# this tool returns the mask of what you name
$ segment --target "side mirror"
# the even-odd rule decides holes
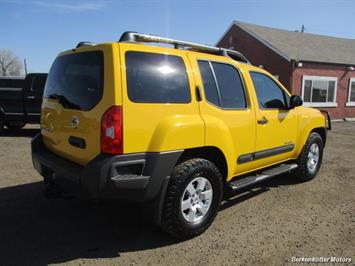
[[[301,97],[297,95],[292,95],[290,99],[290,108],[292,109],[296,107],[301,106],[303,103],[303,101]]]
[[[277,99],[273,99],[269,101],[264,103],[264,107],[268,108],[283,109],[285,108],[284,104],[281,100]]]

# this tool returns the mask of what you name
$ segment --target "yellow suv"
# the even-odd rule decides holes
[[[148,203],[154,208],[154,219],[165,231],[179,238],[190,238],[204,232],[213,221],[220,206],[225,188],[237,190],[279,174],[291,172],[301,180],[309,180],[316,176],[321,164],[323,149],[330,124],[329,114],[323,115],[319,110],[303,107],[300,96],[292,96],[269,72],[251,65],[243,55],[235,51],[204,45],[132,32],[125,32],[119,42],[98,44],[80,43],[76,48],[59,54],[51,67],[45,88],[41,117],[41,133],[32,140],[32,156],[34,166],[48,184],[56,184],[66,180],[80,185],[81,191],[95,199],[123,199]],[[158,47],[147,43],[161,43]],[[175,46],[170,49],[167,44]]]

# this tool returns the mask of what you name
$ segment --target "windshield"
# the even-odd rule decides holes
[[[68,109],[89,110],[96,106],[103,94],[103,53],[96,51],[94,52],[88,52],[66,55],[56,58],[50,70],[46,84],[44,93],[44,97],[47,98],[57,99],[62,106]]]

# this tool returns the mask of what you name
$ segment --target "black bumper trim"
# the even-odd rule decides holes
[[[282,146],[264,150],[259,151],[252,153],[242,155],[238,157],[237,164],[240,164],[250,162],[256,160],[261,159],[279,154],[288,152],[293,150],[295,145],[293,144],[288,144],[283,146]]]
[[[61,157],[53,153],[46,148],[42,141],[42,137],[39,133],[31,141],[33,166],[46,179],[55,174],[56,178],[64,178],[80,185],[81,189],[88,194],[90,198],[99,199],[123,199],[135,201],[151,201],[157,196],[166,177],[170,175],[173,169],[181,155],[183,150],[164,152],[140,153],[119,155],[113,156],[102,154],[99,155],[84,166],[79,165]],[[120,174],[116,167],[141,164],[138,168],[140,172]]]

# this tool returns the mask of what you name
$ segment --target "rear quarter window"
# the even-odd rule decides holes
[[[185,65],[182,58],[177,56],[153,53],[129,51],[125,54],[126,64],[127,88],[128,97],[132,102],[141,103],[187,103],[191,101],[190,88]]]
[[[47,98],[59,99],[63,106],[68,109],[76,109],[86,111],[91,109],[98,104],[102,97],[103,93],[103,59],[103,53],[99,51],[95,51],[91,52],[85,52],[61,56],[56,58],[50,70],[45,86],[44,97]]]

